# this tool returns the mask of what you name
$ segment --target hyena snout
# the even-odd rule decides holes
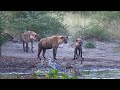
[[[64,37],[64,40],[63,40],[66,45],[68,41],[68,37]]]
[[[63,42],[66,44],[67,44],[67,41]]]
[[[36,34],[35,36],[35,40],[40,41],[41,38],[40,38],[39,34]]]

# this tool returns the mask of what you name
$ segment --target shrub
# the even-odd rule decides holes
[[[110,35],[108,31],[106,30],[101,26],[96,24],[97,25],[93,25],[89,26],[91,25],[87,26],[88,27],[83,30],[77,32],[76,35],[79,36],[77,35],[81,35],[86,39],[95,39],[99,41],[108,41],[110,39]]]
[[[96,47],[95,43],[91,40],[90,40],[86,42],[84,46],[86,48],[96,48]]]
[[[109,33],[104,29],[102,29],[104,28],[98,25],[94,25],[89,29],[85,30],[84,34],[86,34],[84,35],[88,37],[86,38],[91,38],[92,40],[92,38],[96,39],[100,41],[108,40],[109,38]]]
[[[23,33],[25,31],[31,30],[37,32],[35,33],[39,33],[41,37],[52,36],[50,35],[57,34],[65,34],[67,32],[66,27],[66,25],[63,25],[63,24],[59,17],[54,17],[48,12],[45,13],[37,11],[30,11],[32,12],[25,11],[27,12],[23,12],[20,14],[25,16],[24,17],[22,16],[23,17],[18,16],[20,17],[17,16],[13,19],[10,26],[11,26],[14,34],[15,31],[21,35],[21,33]],[[17,11],[16,13],[18,13]]]

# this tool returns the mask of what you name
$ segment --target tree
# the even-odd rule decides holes
[[[1,54],[1,47],[4,42],[3,29],[4,31],[3,27],[3,23],[1,17],[0,18],[0,56]]]
[[[9,26],[10,26],[10,27],[13,33],[14,31],[15,35],[21,36],[21,32],[22,33],[25,31],[31,30],[36,32],[40,34],[41,37],[49,36],[53,34],[65,34],[67,32],[65,24],[64,26],[62,22],[63,20],[63,15],[65,14],[60,14],[59,12],[59,14],[56,12],[38,11],[18,11],[14,12],[11,12],[13,16]]]

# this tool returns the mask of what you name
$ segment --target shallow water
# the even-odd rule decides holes
[[[120,69],[94,69],[92,70],[85,70],[81,71],[82,77],[84,79],[120,79]]]
[[[120,69],[111,69],[107,68],[109,69],[98,69],[86,70],[82,70],[80,74],[82,75],[77,78],[82,79],[120,79]],[[0,77],[2,78],[9,79],[15,79],[19,76],[28,76],[29,75],[30,76],[31,75],[36,71],[38,70],[33,70],[30,72],[12,72],[6,73],[8,72],[4,73],[0,73]],[[44,75],[44,73],[41,74]]]

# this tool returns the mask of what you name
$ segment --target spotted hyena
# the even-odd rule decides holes
[[[63,43],[67,43],[68,37],[67,36],[57,35],[53,35],[55,36],[48,37],[41,39],[38,45],[38,58],[41,60],[40,56],[39,56],[42,50],[43,50],[43,54],[42,55],[45,59],[45,55],[44,57],[46,50],[47,49],[53,49],[53,58],[56,59],[57,59],[56,56],[58,46]]]
[[[28,43],[31,42],[31,50],[33,53],[33,41],[39,38],[39,35],[36,33],[32,31],[27,31],[22,34],[23,44],[23,48],[24,52],[28,52]]]
[[[77,38],[75,44],[74,52],[74,56],[73,60],[77,59],[79,55],[80,56],[81,56],[82,59],[84,59],[82,56],[82,50],[83,38],[81,36]],[[79,53],[78,54],[78,52],[79,52]]]

